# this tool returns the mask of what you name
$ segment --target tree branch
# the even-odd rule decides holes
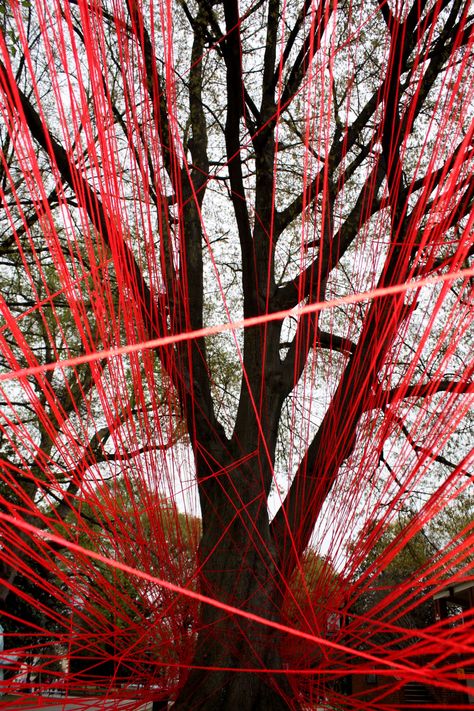
[[[234,0],[229,0],[225,5],[225,16],[227,37],[223,50],[227,71],[226,75],[227,111],[225,129],[225,138],[232,202],[237,224],[242,253],[243,271],[246,286],[243,291],[248,294],[244,312],[246,316],[254,315],[255,311],[251,296],[254,291],[254,270],[252,260],[253,252],[250,221],[247,206],[243,181],[242,162],[240,144],[240,124],[243,111],[243,84],[241,56],[240,21],[238,3]]]
[[[458,465],[452,462],[442,455],[438,454],[434,454],[431,450],[417,444],[403,421],[398,416],[395,420],[415,453],[423,455],[424,457],[441,464],[455,471]],[[470,479],[474,476],[467,470],[461,469],[460,472]],[[385,461],[386,466],[388,466]]]
[[[466,372],[466,377],[461,380],[455,380],[447,378],[433,379],[425,383],[416,383],[408,385],[403,385],[392,388],[388,390],[383,389],[379,389],[380,397],[377,399],[387,404],[392,404],[401,400],[415,398],[417,399],[431,397],[442,392],[447,392],[451,394],[474,394],[474,383],[472,379],[474,371],[474,364]]]
[[[132,251],[117,228],[118,221],[108,214],[99,197],[93,190],[69,157],[66,151],[52,135],[26,96],[16,84],[4,65],[0,61],[0,84],[13,117],[20,106],[33,137],[49,156],[59,172],[63,181],[75,191],[78,203],[85,211],[97,231],[110,250],[112,239],[116,246],[111,252],[116,255],[121,252],[120,264],[115,265],[137,302],[141,311],[144,326],[150,339],[167,335],[167,307],[168,299],[165,293],[152,294]],[[199,426],[208,433],[224,432],[215,419],[209,387],[203,393],[193,386],[189,373],[189,362],[187,356],[178,359],[174,357],[172,347],[158,349],[158,353],[165,369],[181,396],[190,398],[200,412]],[[201,353],[198,343],[194,346]],[[120,244],[120,250],[117,249],[117,240]]]
[[[139,4],[131,0],[127,0],[127,5],[131,20],[131,26],[141,50],[146,74],[146,86],[152,107],[158,107],[159,119],[155,118],[158,128],[157,133],[160,142],[165,168],[176,193],[178,192],[181,185],[181,165],[174,144],[173,134],[169,120],[169,110],[166,92],[161,78],[158,69],[153,46]]]

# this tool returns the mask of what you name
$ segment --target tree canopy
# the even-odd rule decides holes
[[[76,603],[88,563],[112,607],[132,606],[146,637],[151,620],[132,597],[137,577],[158,588],[157,601],[178,593],[200,612],[190,617],[172,688],[176,709],[296,709],[325,695],[350,662],[360,675],[377,666],[410,682],[428,649],[438,684],[458,690],[460,683],[441,649],[449,632],[433,625],[411,643],[410,656],[377,643],[381,632],[410,637],[395,609],[378,621],[376,604],[357,617],[348,615],[364,591],[359,573],[399,513],[410,509],[391,551],[394,556],[456,498],[472,492],[473,300],[474,18],[469,1],[459,0],[318,2],[167,0],[75,0],[68,2],[1,2],[0,81],[0,270],[1,600],[11,621],[24,577],[71,609]],[[416,584],[421,597],[468,574],[472,526],[466,523],[416,581],[404,578],[394,595],[401,597]],[[166,553],[183,530],[186,515],[203,523],[195,566],[183,555],[177,572]],[[58,650],[69,647],[70,617],[51,608],[58,625],[49,633]],[[85,602],[80,615],[97,625],[97,600]],[[304,565],[313,550],[319,574],[310,586]],[[450,650],[473,655],[470,645],[450,640]],[[152,624],[170,625],[172,602],[167,613],[154,616]],[[348,622],[328,633],[329,616]],[[120,565],[131,585],[116,585]],[[304,642],[288,653],[289,635]],[[361,708],[357,697],[345,699],[346,708]],[[447,556],[458,562],[447,576]],[[30,560],[49,572],[40,576]]]

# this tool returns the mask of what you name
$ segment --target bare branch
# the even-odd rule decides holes
[[[386,390],[380,389],[380,400],[387,404],[396,402],[404,399],[417,398],[428,398],[433,396],[442,392],[447,392],[451,394],[474,394],[474,382],[471,380],[474,372],[474,366],[471,366],[466,372],[466,376],[461,380],[454,380],[447,378],[433,379],[423,383],[417,383],[409,385],[404,385]]]

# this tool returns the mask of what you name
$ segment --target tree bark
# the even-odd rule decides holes
[[[201,501],[203,516],[203,534],[200,549],[201,590],[205,595],[273,621],[281,620],[281,610],[284,591],[275,558],[275,547],[271,538],[266,499],[259,490],[258,472],[251,477],[247,468],[219,475],[204,482],[201,487]],[[292,697],[291,688],[284,674],[272,674],[270,670],[282,670],[283,664],[280,636],[276,630],[208,605],[201,607],[194,658],[188,677],[177,698],[174,709],[211,709],[215,711],[281,711],[300,708]]]

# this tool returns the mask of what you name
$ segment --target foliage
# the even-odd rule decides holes
[[[197,614],[197,604],[161,589],[158,585],[96,561],[91,565],[87,558],[68,555],[69,575],[75,576],[71,582],[72,604],[72,636],[70,649],[71,683],[78,684],[101,678],[116,684],[130,679],[134,683],[158,683],[171,690],[179,678],[179,664],[185,664],[192,648],[192,632]],[[93,497],[87,495],[78,507],[79,514],[66,520],[67,529],[77,531],[77,541],[86,548],[133,566],[136,560],[142,561],[143,571],[156,578],[170,580],[194,590],[196,586],[196,555],[200,532],[200,519],[179,514],[175,503],[149,491],[146,497],[138,496],[137,489],[144,484],[122,479],[105,483],[96,490]],[[149,502],[149,508],[136,512],[136,502],[145,499]],[[117,661],[110,665],[110,657]],[[104,590],[110,591],[105,598]]]
[[[360,548],[367,552],[357,571],[363,593],[358,595],[352,609],[355,614],[369,617],[373,614],[385,617],[395,623],[414,630],[427,628],[435,622],[435,612],[432,596],[437,587],[448,583],[453,577],[469,575],[472,570],[473,559],[469,536],[474,514],[471,496],[461,493],[454,501],[440,511],[438,515],[427,521],[420,527],[417,512],[402,512],[392,523],[384,526],[381,533],[376,532],[377,522],[360,532],[359,539],[353,544],[351,554]],[[400,599],[399,589],[404,590],[404,597]]]

